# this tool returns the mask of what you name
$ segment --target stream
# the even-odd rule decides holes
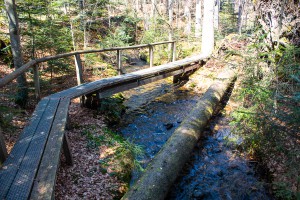
[[[211,122],[205,133],[206,136],[199,141],[193,153],[170,190],[166,199],[186,200],[195,199],[271,199],[268,195],[263,183],[259,181],[255,173],[253,164],[241,155],[234,147],[232,141],[241,142],[241,139],[231,133],[228,118],[220,114],[210,121]],[[180,84],[176,85],[172,84],[171,79],[165,79],[124,92],[126,112],[122,118],[118,131],[127,139],[138,145],[142,146],[145,152],[143,156],[137,158],[145,169],[147,165],[193,108],[200,97],[192,91],[187,89]],[[131,186],[140,176],[141,172],[135,171],[132,174]]]

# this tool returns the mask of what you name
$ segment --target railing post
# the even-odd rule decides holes
[[[5,144],[4,136],[3,136],[1,128],[0,129],[0,164],[2,164],[6,159],[8,155],[7,150]]]
[[[122,57],[121,50],[117,50],[117,63],[119,74],[120,76],[122,73]]]
[[[68,137],[66,134],[66,132],[63,137],[63,150],[66,161],[66,164],[69,165],[73,165],[73,159],[70,148]]]
[[[34,65],[33,67],[34,77],[35,93],[35,96],[38,102],[41,98],[40,83],[39,72],[38,65]]]
[[[81,60],[80,55],[81,54],[75,54],[75,64],[76,70],[77,84],[80,85],[83,83],[83,69]],[[80,98],[80,102],[83,107],[85,100],[85,96],[83,96]]]
[[[77,84],[80,85],[83,83],[83,75],[82,64],[80,56],[80,54],[75,54],[75,62],[76,70]]]
[[[176,45],[175,40],[173,43],[172,41],[171,50],[171,55],[172,61],[173,63],[176,59]]]
[[[153,46],[149,44],[149,60],[150,68],[153,67],[153,56],[154,58]]]

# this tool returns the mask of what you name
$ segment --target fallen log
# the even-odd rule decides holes
[[[206,125],[214,113],[218,109],[218,105],[228,89],[232,85],[236,79],[235,74],[233,70],[226,70],[220,74],[215,82],[210,87],[198,102],[196,106],[180,125],[148,166],[142,176],[130,189],[124,196],[122,200],[155,200],[164,199],[167,194],[170,187],[171,187],[180,171],[189,158],[197,142],[201,136]]]

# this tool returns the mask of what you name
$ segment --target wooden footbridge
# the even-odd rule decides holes
[[[40,89],[39,82],[38,63],[70,56],[75,56],[78,86],[45,97],[39,101],[29,123],[24,129],[15,145],[3,164],[0,171],[0,199],[22,200],[23,199],[53,199],[55,186],[56,176],[60,161],[60,155],[62,149],[68,164],[72,165],[72,156],[68,146],[68,137],[64,134],[68,123],[68,110],[71,99],[96,94],[98,98],[103,98],[111,95],[115,93],[123,91],[165,78],[172,76],[177,77],[194,70],[198,68],[202,62],[208,58],[208,55],[199,55],[181,60],[175,61],[175,41],[165,42],[127,47],[119,47],[108,49],[82,51],[46,57],[30,61],[17,70],[10,74],[0,80],[0,87],[2,87],[19,76],[30,68],[34,68],[34,78],[37,98],[40,98]],[[95,53],[109,51],[117,51],[117,60],[119,72],[122,71],[121,55],[122,50],[138,48],[144,48],[149,47],[150,64],[150,68],[126,74],[121,74],[117,76],[83,84],[82,73],[82,66],[80,58],[80,54]],[[153,67],[153,46],[172,43],[172,62],[158,66]],[[5,146],[1,146],[4,142],[0,140],[0,155],[3,161],[6,156]]]

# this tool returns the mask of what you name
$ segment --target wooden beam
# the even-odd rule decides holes
[[[67,97],[72,99],[77,97],[98,91],[109,87],[129,83],[127,82],[132,82],[135,80],[143,79],[148,77],[152,77],[157,75],[179,70],[182,69],[188,68],[192,63],[196,63],[208,57],[205,55],[198,55],[192,57],[170,63],[165,64],[151,68],[149,68],[130,73],[109,78],[102,79],[90,83],[86,83],[57,93],[49,96],[49,97],[54,98],[63,98]],[[196,66],[192,66],[193,68]]]
[[[106,88],[104,88],[98,91],[98,95],[97,98],[105,98],[110,96],[119,92],[121,92],[137,87],[156,81],[172,76],[176,77],[176,74],[179,78],[180,77],[186,72],[194,70],[198,68],[200,66],[196,65],[192,65],[194,66],[186,66],[181,68],[183,69],[179,69],[174,71],[166,72],[155,75],[143,77],[138,78],[133,81],[124,82],[119,84],[113,85]]]
[[[176,45],[175,41],[171,43],[171,56],[172,60],[170,61],[174,62],[176,59]]]
[[[32,190],[30,195],[31,195],[29,199],[42,200],[48,200],[52,199],[54,193],[56,178],[56,174],[59,167],[60,160],[62,147],[64,141],[65,129],[67,122],[69,105],[70,103],[70,99],[61,99],[55,116],[51,130],[49,134],[48,138],[43,154],[37,174],[35,178]]]
[[[154,57],[153,46],[151,45],[149,45],[149,58],[150,68],[153,67],[153,61]]]
[[[41,94],[40,85],[40,80],[38,67],[39,67],[38,65],[35,65],[33,66],[34,78],[35,92],[35,96],[38,102],[41,98]]]
[[[76,70],[77,84],[80,85],[83,83],[83,69],[81,59],[79,54],[75,54],[75,62]]]
[[[117,50],[117,59],[118,73],[120,76],[122,73],[122,57],[121,50]]]
[[[40,122],[34,132],[33,136],[29,142],[28,148],[27,148],[17,172],[14,177],[14,180],[11,185],[7,194],[6,199],[27,199],[31,192],[32,187],[43,155],[46,143],[48,136],[48,132],[51,130],[54,117],[56,113],[59,102],[59,99],[49,99],[49,103],[45,109],[43,114],[40,119]]]
[[[0,189],[0,199],[7,199],[6,196],[11,186],[23,160],[28,149],[35,132],[42,119],[42,116],[46,114],[46,108],[49,102],[49,98],[43,98],[38,104],[30,120],[29,125],[24,128],[22,133],[19,137],[18,141],[15,144],[4,164],[4,165],[0,171],[0,183],[2,183]],[[16,198],[10,198],[13,199],[18,199]]]
[[[98,92],[97,98],[99,99],[109,97],[114,94],[128,90],[139,86],[137,81],[133,81],[135,82],[131,82],[120,85],[116,87],[106,88],[108,89],[103,89]]]
[[[68,135],[64,134],[63,141],[63,149],[64,155],[66,159],[66,163],[69,165],[73,165],[73,159],[70,149],[69,141],[67,136]]]

